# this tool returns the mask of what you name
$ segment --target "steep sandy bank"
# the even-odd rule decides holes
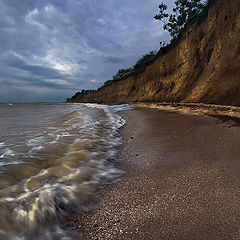
[[[188,30],[185,38],[181,41],[172,49],[158,58],[155,62],[147,67],[143,73],[136,76],[132,76],[124,80],[114,82],[111,86],[104,87],[95,93],[86,97],[79,101],[86,102],[123,103],[128,102],[144,102],[148,101],[155,102],[198,102],[231,105],[240,105],[240,5],[240,1],[232,0],[214,0],[209,10],[208,17],[198,26],[194,26]]]

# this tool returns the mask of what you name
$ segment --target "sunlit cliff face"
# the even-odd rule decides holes
[[[52,1],[48,0],[40,1],[34,0],[30,2],[26,0],[21,1],[13,0],[1,0],[0,5],[0,91],[1,101],[34,100],[63,100],[78,90],[90,88],[96,88],[116,73],[118,69],[131,66],[142,54],[159,48],[159,41],[168,39],[168,35],[162,32],[160,24],[153,19],[158,7],[156,1],[150,0],[147,4],[143,1],[126,1],[108,0],[101,3],[97,0],[89,1]]]
[[[167,51],[161,53],[155,62],[146,67],[145,71],[137,75],[133,75],[122,81],[116,81],[112,84],[101,89],[93,95],[86,96],[82,101],[91,102],[120,103],[129,102],[190,102],[211,103],[227,105],[240,105],[240,84],[239,80],[240,72],[239,68],[240,44],[239,46],[240,26],[239,22],[240,14],[240,2],[233,0],[226,1],[224,0],[217,0],[211,6],[206,19],[202,21],[200,25],[196,25],[188,30],[185,37],[175,45],[170,46]]]

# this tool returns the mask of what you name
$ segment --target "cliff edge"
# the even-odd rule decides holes
[[[149,102],[175,102],[208,103],[240,106],[240,0],[216,0],[211,3],[206,19],[200,24],[194,26],[188,30],[183,38],[169,50],[162,54],[140,74],[118,81],[114,81],[108,86],[102,87],[94,93],[86,96],[79,100],[79,102],[116,103]]]

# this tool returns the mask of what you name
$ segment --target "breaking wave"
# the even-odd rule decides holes
[[[73,232],[66,229],[63,225],[63,220],[66,214],[69,209],[80,209],[86,207],[90,199],[94,196],[101,185],[105,183],[113,180],[120,176],[122,172],[114,167],[110,160],[114,158],[122,142],[118,130],[124,125],[125,121],[115,113],[120,110],[130,109],[130,105],[111,106],[92,104],[80,104],[73,107],[74,110],[62,116],[54,118],[46,124],[39,126],[39,130],[29,131],[25,131],[25,135],[19,137],[18,142],[11,145],[5,142],[0,142],[0,239],[8,240],[13,239],[25,240],[36,239],[73,239]]]

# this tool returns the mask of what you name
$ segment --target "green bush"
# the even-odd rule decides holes
[[[111,84],[112,82],[112,80],[108,80],[106,81],[105,81],[103,86],[107,86]]]
[[[121,79],[125,77],[129,76],[130,72],[131,74],[132,68],[127,68],[129,69],[119,69],[117,74],[113,76],[113,80]]]
[[[67,98],[66,102],[76,102],[82,98],[86,96],[95,92],[97,91],[93,90],[85,90],[83,88],[81,92],[74,93],[76,94],[70,98]]]
[[[133,71],[143,71],[146,67],[147,66],[153,62],[155,60],[156,56],[156,51],[152,51],[147,54],[143,55],[141,59],[139,59],[135,65],[134,64]]]
[[[124,69],[120,69],[117,74],[113,76],[113,80],[120,80],[128,77],[132,75],[136,75],[139,73],[140,73],[145,70],[146,67],[153,62],[156,58],[157,53],[156,51],[152,51],[142,56],[136,63],[132,68]],[[106,82],[108,86],[109,85],[108,82],[111,81],[110,80]],[[105,83],[106,83],[105,81],[104,85],[105,87]]]

